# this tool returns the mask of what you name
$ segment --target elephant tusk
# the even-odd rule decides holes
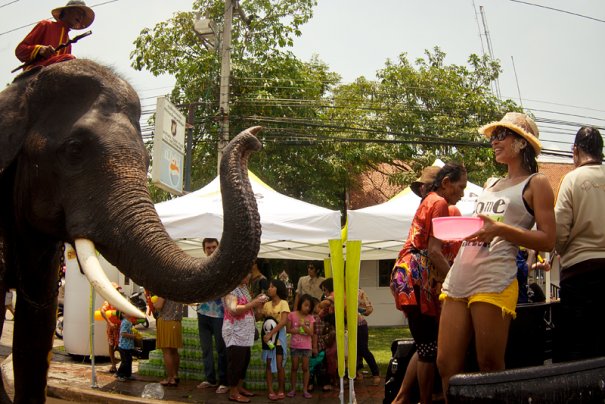
[[[75,239],[75,247],[79,262],[86,277],[97,292],[118,310],[130,316],[141,318],[145,318],[145,314],[140,311],[112,286],[97,258],[96,254],[96,250],[93,242],[86,239]]]

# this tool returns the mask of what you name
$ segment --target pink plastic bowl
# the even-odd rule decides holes
[[[471,217],[451,216],[449,217],[441,217],[432,219],[433,233],[435,237],[441,240],[461,240],[474,233],[480,229],[483,225],[483,220],[478,217]]]

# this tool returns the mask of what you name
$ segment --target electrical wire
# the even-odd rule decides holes
[[[599,22],[605,22],[605,20],[600,19],[572,12],[565,10],[555,8],[538,4],[528,2],[519,0],[508,0],[512,2],[513,2],[541,8],[548,9],[550,10],[568,14],[575,16],[592,20]]]
[[[0,36],[20,30],[34,25],[38,23],[38,21],[31,23],[5,31],[0,33]],[[90,6],[92,8],[112,3],[119,1],[120,0],[109,0],[102,3],[95,4]],[[47,20],[51,20],[49,17]]]
[[[0,8],[2,8],[14,3],[18,2],[20,0],[13,0],[15,1],[11,1],[7,3],[5,3],[0,5]]]

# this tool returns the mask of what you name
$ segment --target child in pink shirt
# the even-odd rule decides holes
[[[312,296],[305,294],[299,299],[296,311],[289,313],[287,324],[287,332],[291,334],[290,349],[292,361],[291,376],[291,391],[286,395],[293,398],[296,394],[296,380],[299,362],[299,358],[302,358],[303,381],[303,397],[309,399],[313,397],[308,391],[308,387],[310,375],[309,366],[309,360],[312,350],[312,338],[314,334],[314,319],[313,315],[314,303]]]

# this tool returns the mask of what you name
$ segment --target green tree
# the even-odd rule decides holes
[[[353,83],[339,86],[334,90],[334,104],[340,107],[329,111],[327,118],[331,122],[340,122],[344,127],[337,136],[354,136],[369,142],[364,153],[347,145],[340,153],[349,172],[360,172],[370,167],[379,171],[379,164],[385,161],[401,169],[400,173],[390,176],[393,183],[408,184],[416,177],[423,167],[433,162],[436,157],[445,160],[457,160],[465,163],[471,180],[482,184],[484,180],[499,169],[493,164],[487,142],[476,130],[482,125],[499,118],[507,111],[520,109],[511,101],[501,101],[494,96],[489,88],[490,82],[497,78],[500,70],[499,63],[484,56],[470,55],[467,66],[444,64],[445,53],[436,47],[411,64],[405,53],[401,54],[396,62],[387,61],[384,68],[377,72],[377,81],[369,81],[362,77]],[[410,166],[414,172],[407,171]]]
[[[391,178],[396,184],[407,184],[415,178],[423,166],[432,163],[435,157],[464,161],[469,170],[471,180],[481,184],[486,177],[496,171],[485,142],[477,132],[479,126],[502,116],[505,111],[519,109],[512,101],[499,101],[490,91],[489,83],[500,75],[499,62],[472,54],[465,66],[445,64],[445,53],[436,47],[411,64],[404,52],[395,62],[388,60],[373,81],[361,76],[352,83],[341,84],[339,76],[317,57],[307,62],[297,59],[287,48],[300,33],[300,26],[311,18],[315,0],[241,0],[241,7],[251,19],[234,18],[230,99],[230,128],[233,135],[249,126],[261,125],[265,128],[260,136],[265,148],[251,159],[250,168],[279,192],[330,208],[342,208],[346,192],[357,187],[357,174],[370,170],[379,170],[381,163],[388,163],[402,170]],[[133,67],[157,74],[168,73],[176,77],[176,84],[170,96],[172,103],[193,106],[195,115],[192,188],[197,189],[215,177],[220,112],[218,108],[220,59],[218,51],[206,50],[193,31],[193,14],[202,10],[212,20],[222,25],[224,1],[220,0],[199,0],[194,3],[192,12],[177,13],[170,19],[142,31],[131,54]],[[154,191],[155,200],[168,198],[167,194]]]

